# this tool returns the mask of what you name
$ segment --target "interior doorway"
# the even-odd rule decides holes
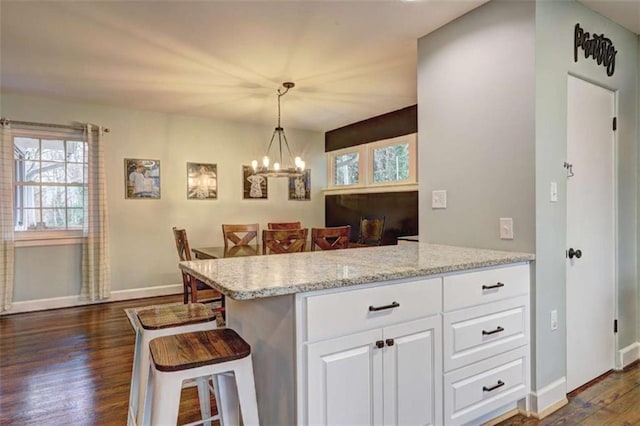
[[[615,92],[573,76],[568,76],[567,150],[567,223],[566,247],[567,353],[567,391],[573,390],[608,371],[614,367],[615,341],[614,329],[615,301],[615,135],[613,128],[613,118],[615,114]]]

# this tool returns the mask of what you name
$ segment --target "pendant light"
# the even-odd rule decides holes
[[[251,164],[255,174],[267,177],[293,177],[300,176],[304,173],[305,163],[299,156],[293,157],[283,128],[281,125],[281,111],[280,98],[286,94],[289,90],[296,85],[292,82],[283,82],[284,91],[280,87],[277,91],[278,109],[278,117],[277,126],[273,133],[265,154],[260,165],[257,160],[253,160]],[[277,152],[275,157],[269,157],[273,142],[277,140]],[[288,157],[288,163],[283,163],[283,147]]]

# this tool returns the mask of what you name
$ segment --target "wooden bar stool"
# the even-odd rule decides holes
[[[181,333],[215,329],[217,326],[215,313],[205,305],[200,303],[168,305],[139,310],[135,316],[136,322],[136,334],[129,402],[128,425],[142,424],[142,418],[143,410],[139,408],[144,404],[147,387],[150,360],[149,347],[149,342],[153,339],[158,337]],[[207,379],[202,379],[197,382],[202,417],[211,417],[211,408],[209,386]]]
[[[183,381],[204,377],[212,377],[215,383],[220,375],[230,376],[232,372],[235,379],[236,395],[222,395],[222,402],[219,406],[220,421],[222,425],[239,424],[237,420],[232,420],[233,413],[226,412],[225,399],[236,397],[239,404],[243,426],[259,425],[257,403],[250,346],[233,329],[221,328],[212,330],[193,332],[161,337],[151,340],[150,345],[151,361],[147,392],[144,409],[143,425],[176,424],[179,412],[180,396]]]

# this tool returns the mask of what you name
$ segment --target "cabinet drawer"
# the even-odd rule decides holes
[[[507,403],[514,402],[526,396],[529,388],[528,377],[528,347],[524,347],[460,369],[444,375],[444,394],[445,424],[457,425],[468,422],[499,408]]]
[[[448,371],[513,349],[528,344],[528,295],[443,314],[444,335],[444,370]]]
[[[325,339],[405,321],[420,318],[440,312],[442,305],[442,278],[433,278],[353,290],[349,290],[306,297],[307,329],[307,341],[313,341]],[[390,307],[394,303],[399,306]],[[379,310],[370,309],[383,308]]]
[[[523,294],[529,294],[529,264],[521,265],[448,276],[444,277],[444,310],[448,311],[499,300]]]

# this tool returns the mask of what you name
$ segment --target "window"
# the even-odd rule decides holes
[[[385,146],[380,148],[372,148],[372,167],[373,183],[379,183],[408,180],[409,176],[409,142]]]
[[[404,185],[417,185],[416,170],[417,159],[416,148],[416,133],[403,136],[356,146],[327,153],[329,169],[328,173],[330,190],[348,189],[361,189],[373,187],[377,188]]]
[[[14,131],[15,205],[15,231],[24,233],[50,231],[81,231],[83,226],[83,216],[86,192],[87,158],[87,143],[77,134]],[[71,235],[78,233],[70,232],[66,232]]]
[[[359,152],[351,152],[349,153],[342,154],[334,156],[334,185],[340,186],[358,184],[359,180]]]

